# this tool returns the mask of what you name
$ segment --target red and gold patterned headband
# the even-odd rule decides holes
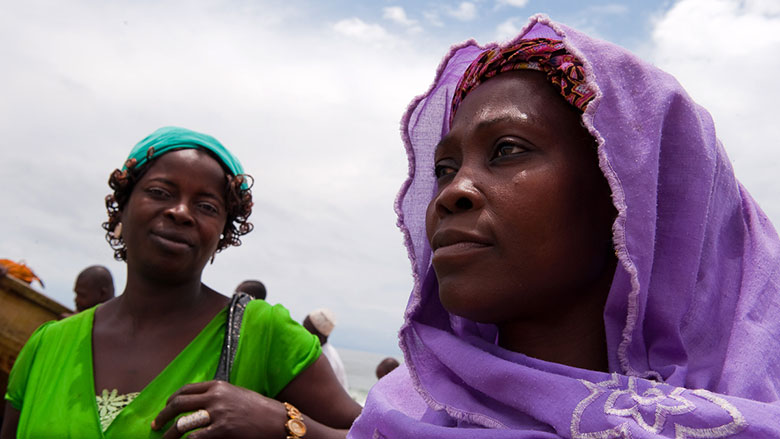
[[[509,47],[497,47],[484,52],[467,68],[459,82],[452,100],[450,116],[450,125],[458,107],[467,94],[480,84],[497,75],[504,72],[527,69],[541,71],[545,73],[549,81],[556,87],[567,102],[582,111],[595,96],[595,92],[587,85],[581,61],[571,54],[567,52],[562,41],[543,38],[536,38],[522,41]]]

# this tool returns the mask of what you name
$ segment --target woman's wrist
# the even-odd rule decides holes
[[[284,402],[283,405],[286,411],[287,418],[284,425],[287,435],[287,439],[298,439],[304,437],[307,431],[307,429],[302,415],[300,411],[290,403]]]

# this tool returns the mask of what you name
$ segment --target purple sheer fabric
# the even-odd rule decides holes
[[[583,62],[588,82],[598,90],[582,119],[599,144],[599,164],[611,187],[618,216],[612,230],[619,261],[604,313],[611,374],[584,370],[538,360],[495,346],[496,328],[476,323],[448,314],[439,301],[425,229],[425,209],[436,190],[432,151],[447,129],[452,92],[465,68],[484,48],[471,41],[454,47],[443,61],[430,90],[412,102],[402,121],[402,134],[409,158],[409,177],[401,189],[396,203],[399,225],[405,235],[415,281],[399,337],[406,364],[380,381],[370,392],[366,406],[350,432],[351,438],[518,438],[571,437],[575,438],[660,437],[693,438],[747,437],[752,438],[780,437],[780,241],[770,222],[735,177],[708,113],[691,100],[674,78],[612,44],[592,38],[536,15],[517,39],[543,37],[563,40],[568,50]]]

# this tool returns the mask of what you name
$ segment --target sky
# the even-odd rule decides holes
[[[177,125],[212,134],[234,152],[254,179],[254,231],[243,239],[243,246],[224,250],[204,271],[203,282],[227,295],[244,279],[261,279],[268,288],[268,302],[284,304],[299,322],[313,308],[330,307],[339,320],[330,340],[337,346],[398,355],[397,333],[412,284],[411,269],[393,211],[393,200],[408,171],[398,121],[409,102],[428,88],[437,66],[450,45],[472,38],[482,43],[511,38],[523,27],[529,16],[539,12],[598,37],[621,45],[676,76],[694,98],[710,111],[739,178],[775,224],[780,224],[780,180],[775,176],[780,161],[778,109],[780,90],[773,76],[780,68],[780,0],[555,1],[551,0],[390,1],[114,0],[0,1],[0,258],[23,260],[45,281],[44,293],[72,308],[74,276],[87,265],[104,264],[113,272],[118,292],[124,288],[125,263],[114,261],[100,224],[106,219],[104,203],[109,173],[122,164],[133,145],[160,126]]]

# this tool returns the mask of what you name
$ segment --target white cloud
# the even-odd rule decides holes
[[[436,27],[443,27],[444,23],[441,19],[440,14],[435,11],[430,10],[425,12],[424,10],[423,15],[427,21],[427,22]]]
[[[496,28],[495,37],[496,41],[505,41],[510,39],[518,35],[523,26],[525,22],[515,18],[511,18],[499,24]]]
[[[780,14],[780,2],[773,0],[745,0],[746,8],[754,12],[759,14],[772,16]]]
[[[629,7],[624,4],[613,3],[611,4],[595,5],[587,7],[587,14],[602,15],[626,15],[629,11]]]
[[[399,6],[389,7],[383,8],[383,18],[387,19],[395,23],[405,27],[412,33],[420,32],[422,29],[417,21],[407,17],[405,10]]]
[[[693,98],[711,112],[720,138],[732,160],[737,176],[757,200],[776,226],[780,226],[780,203],[777,196],[780,192],[780,181],[776,175],[780,160],[777,141],[780,137],[780,126],[777,122],[777,104],[780,100],[780,89],[771,84],[772,72],[780,71],[780,58],[774,55],[780,53],[780,9],[777,2],[722,0],[681,0],[658,20],[652,33],[654,61],[657,65],[673,74],[683,85]]]
[[[367,23],[359,18],[354,17],[341,20],[337,22],[333,25],[333,29],[340,34],[350,37],[354,37],[367,42],[389,42],[394,38],[380,25]]]
[[[387,7],[383,9],[383,18],[388,19],[398,24],[405,26],[413,26],[417,22],[409,19],[406,14],[405,10],[401,7],[397,6],[392,7]]]
[[[477,9],[474,3],[464,1],[459,4],[456,8],[450,8],[447,10],[448,14],[457,19],[461,21],[470,21],[476,18],[477,14]]]
[[[496,5],[504,5],[511,6],[519,8],[523,8],[524,7],[528,4],[529,0],[498,0]]]

